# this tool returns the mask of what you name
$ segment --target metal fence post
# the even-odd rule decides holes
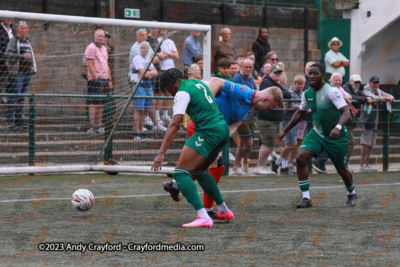
[[[108,94],[107,98],[106,98],[104,114],[105,116],[104,121],[105,119],[105,133],[104,140],[106,141],[110,135],[113,128],[114,121],[113,123],[113,121],[115,109],[114,100],[111,94]],[[111,138],[104,152],[104,159],[107,160],[112,158],[113,146],[113,138]]]
[[[383,171],[387,171],[389,166],[389,144],[390,124],[390,115],[388,111],[384,111],[384,124],[383,135]]]
[[[36,115],[35,98],[36,98],[34,94],[31,94],[30,98],[29,99],[29,166],[34,166],[35,160],[35,140],[36,135],[35,131],[36,125]]]

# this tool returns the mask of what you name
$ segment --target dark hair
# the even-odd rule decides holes
[[[230,60],[226,58],[223,58],[219,60],[218,63],[218,67],[230,67],[231,64],[231,60]]]
[[[310,68],[313,67],[319,68],[318,69],[322,72],[320,73],[325,74],[325,68],[322,64],[318,63],[315,63],[311,65]]]
[[[166,96],[166,87],[171,84],[173,84],[179,80],[184,78],[184,74],[179,69],[173,68],[171,68],[167,70],[160,75],[160,89]]]
[[[198,63],[198,61],[203,60],[203,55],[198,55],[200,56],[195,57],[193,62],[196,63]]]

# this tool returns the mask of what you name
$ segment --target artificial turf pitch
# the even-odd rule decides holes
[[[347,196],[343,183],[338,175],[310,175],[310,191],[314,206],[308,209],[296,209],[294,205],[302,199],[296,176],[240,177],[223,177],[220,182],[220,189],[227,205],[235,213],[235,219],[230,224],[214,224],[214,228],[181,228],[182,224],[190,222],[196,218],[196,213],[183,197],[179,203],[174,203],[166,192],[162,190],[162,183],[170,179],[166,176],[134,175],[77,174],[5,177],[0,177],[0,225],[0,266],[60,266],[71,265],[116,266],[229,266],[400,266],[400,214],[399,203],[400,189],[399,172],[353,173],[358,199],[355,207],[345,207]],[[159,244],[204,244],[205,251],[147,251],[142,253],[128,250],[109,252],[87,251],[83,253],[74,251],[39,251],[38,243],[60,242],[47,248],[61,248],[60,244],[106,244]],[[85,213],[74,210],[70,200],[72,193],[79,188],[85,188],[92,191],[96,199],[93,208]]]

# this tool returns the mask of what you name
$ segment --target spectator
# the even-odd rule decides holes
[[[326,168],[326,162],[329,158],[327,151],[324,148],[317,158],[313,160],[312,165],[313,168],[316,172],[321,173],[327,173]],[[341,95],[347,104],[352,99],[351,95],[348,94],[341,86],[343,81],[342,78],[341,74],[337,73],[333,73],[331,76],[331,83],[334,87],[338,88]],[[350,142],[350,134],[349,136],[349,144]],[[350,115],[352,112],[350,108],[350,110]],[[354,144],[354,140],[352,140],[353,145]],[[350,104],[351,106],[351,101]]]
[[[308,75],[310,67],[312,67],[310,66],[316,63],[314,62],[307,62],[305,68],[304,72],[305,82],[304,90],[306,90],[310,87],[310,83]]]
[[[338,39],[337,37],[333,37],[328,43],[328,47],[331,49],[325,54],[326,76],[325,80],[330,80],[330,77],[332,73],[340,73],[344,78],[345,74],[345,68],[343,67],[348,67],[350,63],[348,59],[342,54],[338,52],[340,47],[343,45],[343,42]]]
[[[256,68],[254,67],[251,75],[254,80],[256,83],[256,85],[259,78],[260,78],[260,74],[259,74],[258,70],[254,69]],[[253,52],[247,52],[246,55],[246,59],[248,59],[252,60],[253,64],[254,65],[256,61],[256,60],[255,56]]]
[[[221,34],[222,40],[214,45],[212,49],[211,62],[214,71],[217,70],[216,65],[219,61],[220,59],[225,58],[229,60],[231,62],[233,62],[235,53],[234,51],[234,47],[229,41],[231,37],[231,30],[228,28],[224,28],[221,30]]]
[[[150,47],[149,43],[145,41],[141,43],[140,48],[140,54],[134,57],[131,64],[132,70],[133,75],[131,76],[132,82],[139,83],[140,77],[144,75],[144,76],[134,96],[153,96],[153,91],[151,87],[152,83],[151,79],[158,75],[157,71],[152,63],[145,74],[146,67],[150,60],[147,56]],[[134,122],[134,128],[137,135],[137,139],[143,140],[148,138],[143,132],[144,120],[146,112],[151,110],[153,99],[135,99]],[[166,129],[161,125],[159,125],[157,120],[153,116],[152,120],[155,122],[154,131],[165,131]],[[154,114],[150,113],[149,115],[151,116]]]
[[[262,68],[265,61],[265,57],[267,53],[271,51],[270,44],[269,46],[268,39],[268,29],[266,28],[260,28],[258,32],[258,36],[257,40],[253,43],[252,50],[254,53],[256,59],[255,68],[257,71],[261,73],[261,68]]]
[[[275,138],[279,134],[280,126],[280,122],[283,122],[284,114],[283,110],[274,110],[267,112],[258,112],[258,123],[261,143],[262,143],[261,147],[259,151],[259,157],[256,169],[253,173],[262,175],[265,174],[272,174],[266,167],[267,160],[269,155],[273,152],[276,145]],[[260,86],[260,90],[263,90],[272,86],[276,86],[280,88],[282,92],[285,99],[289,99],[292,97],[290,92],[283,88],[279,82],[283,71],[278,64],[273,64],[270,72],[262,82]],[[276,174],[277,170],[277,166],[273,170]]]
[[[233,61],[230,66],[229,73],[230,77],[232,77],[232,79],[235,75],[239,73],[238,63],[235,61]]]
[[[8,63],[9,78],[10,84],[10,90],[15,96],[8,98],[8,109],[6,117],[6,124],[8,128],[14,128],[15,126],[24,128],[28,128],[27,124],[23,122],[22,115],[23,110],[24,98],[17,95],[26,94],[31,78],[32,74],[35,74],[37,70],[34,54],[31,43],[27,37],[28,31],[28,27],[26,21],[19,21],[17,29],[17,36],[14,36],[9,42],[5,52]],[[15,121],[13,120],[15,115]]]
[[[13,29],[12,28],[12,19],[7,18],[3,18],[1,23],[0,30],[0,93],[5,93],[8,91],[7,88],[9,85],[8,73],[8,69],[6,63],[6,56],[5,54],[7,46],[10,40],[14,37],[15,33]],[[4,104],[8,103],[7,102],[7,98],[2,96],[1,101]]]
[[[298,148],[297,141],[298,125],[296,125],[286,134],[285,139],[285,147],[279,156],[275,163],[277,166],[281,166],[280,174],[289,174],[289,163],[292,164],[296,154]],[[298,99],[300,100],[304,92],[305,79],[303,75],[296,75],[294,78],[294,85],[292,85],[288,91],[291,93],[292,99]],[[294,114],[300,106],[300,102],[284,102],[285,110],[286,110],[282,124],[282,128],[286,128],[292,118]]]
[[[239,143],[237,148],[235,158],[232,175],[244,175],[248,170],[248,158],[251,152],[252,142],[252,133],[255,121],[254,116],[250,116],[245,122],[241,124],[237,130],[239,137]],[[256,90],[257,88],[255,83],[251,75],[254,67],[253,65],[253,61],[249,59],[245,59],[243,62],[243,67],[240,73],[239,73],[233,78],[233,82],[241,84],[246,85],[251,89]],[[243,158],[243,168],[240,167]]]
[[[238,73],[241,71],[243,63],[243,61],[245,58],[245,56],[241,54],[236,57],[236,61],[238,64]]]
[[[261,69],[262,69],[263,73],[262,71],[262,76],[258,77],[260,78],[256,81],[256,84],[260,85],[263,79],[270,73],[271,65],[270,63],[265,62]]]
[[[201,55],[197,56],[194,60],[194,64],[195,63],[199,66],[201,73],[201,80],[203,77],[203,55]]]
[[[361,162],[359,170],[362,171],[371,171],[371,168],[369,164],[369,160],[372,148],[376,142],[377,133],[379,118],[379,109],[383,109],[382,104],[377,104],[373,103],[372,105],[373,107],[371,113],[362,112],[361,117],[363,124],[363,131],[361,137]],[[365,86],[362,92],[366,96],[372,98],[372,100],[387,101],[390,105],[395,98],[391,95],[386,93],[379,89],[380,80],[378,76],[374,76],[370,78],[369,84]]]
[[[224,79],[229,81],[233,81],[233,80],[229,74],[231,63],[230,61],[224,58],[220,60],[218,64],[218,68],[219,72],[211,76],[216,77]]]
[[[349,162],[351,155],[355,145],[354,136],[353,132],[356,125],[357,119],[357,114],[358,114],[357,110],[360,110],[362,106],[367,102],[369,106],[372,102],[372,97],[367,97],[363,94],[359,88],[361,84],[361,77],[357,74],[353,74],[348,82],[344,86],[343,84],[343,88],[352,98],[352,100],[357,100],[358,102],[351,103],[353,104],[355,110],[351,109],[351,116],[346,126],[348,133],[348,141],[349,139],[347,158],[347,163]]]
[[[284,70],[284,65],[281,61],[280,63],[279,60],[277,56],[276,52],[272,51],[270,53],[269,51],[265,57],[265,62],[270,63],[272,67],[272,65],[277,64],[281,67],[283,72],[282,73],[279,80],[280,84],[285,85],[287,84],[287,78],[286,73]]]
[[[137,40],[136,41],[132,46],[130,50],[129,63],[131,64],[134,57],[140,53],[140,44],[145,41],[147,40],[147,31],[145,28],[141,28],[137,31],[136,36]],[[149,52],[147,55],[148,58],[151,58],[154,52],[152,48],[150,46],[149,51]],[[156,55],[152,63],[154,64],[158,63],[158,58]],[[131,67],[128,75],[129,75],[130,78],[132,75],[132,70]]]
[[[88,72],[88,95],[99,95],[103,94],[103,91],[109,89],[114,88],[111,79],[110,69],[108,63],[108,54],[107,49],[104,45],[105,41],[104,42],[105,35],[103,29],[96,29],[94,36],[94,41],[86,48],[85,55],[87,62]],[[101,120],[102,120],[104,99],[88,98],[87,102],[89,113],[90,126],[89,133],[99,133],[103,132]]]
[[[167,70],[175,67],[174,63],[174,59],[177,60],[179,59],[179,54],[176,47],[174,42],[170,39],[168,38],[163,40],[163,42],[161,46],[161,51],[157,54],[159,58],[160,68],[160,75]],[[171,120],[171,118],[168,113],[170,104],[170,101],[166,100],[162,100],[160,104],[163,104],[160,106],[164,107],[163,114],[161,117],[165,124],[169,124]],[[160,32],[161,35],[165,35],[168,31],[166,29],[162,29]],[[160,117],[159,111],[156,110],[156,119],[159,121]],[[159,37],[158,40],[160,43],[163,37]]]
[[[192,31],[190,36],[185,39],[182,56],[185,69],[185,72],[187,72],[187,68],[193,63],[197,63],[193,61],[196,57],[202,55],[203,51],[201,46],[198,40],[197,40],[201,32],[197,31]]]
[[[157,99],[153,99],[153,104],[149,113],[144,119],[144,125],[148,127],[154,127],[154,124],[150,117],[158,118],[157,124],[163,126],[163,122],[160,118],[159,113],[159,107],[162,105],[161,100]],[[158,53],[160,52],[159,43],[157,39],[157,35],[159,31],[159,29],[155,28],[151,28],[149,29],[149,33],[147,36],[147,41],[154,52]],[[152,79],[152,87],[154,96],[162,96],[162,93],[160,91],[159,77],[157,76]],[[160,66],[159,61],[154,61],[153,64],[156,69],[159,74],[160,72]],[[158,112],[158,117],[157,116],[155,117],[156,111],[157,110]]]
[[[188,79],[199,79],[199,81],[202,77],[200,68],[198,64],[194,63],[190,65],[188,69]]]

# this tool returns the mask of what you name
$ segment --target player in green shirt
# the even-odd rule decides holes
[[[172,68],[163,73],[160,77],[160,88],[165,94],[165,89],[174,97],[173,116],[167,130],[160,149],[152,165],[152,170],[158,172],[161,168],[167,149],[173,141],[186,112],[195,124],[195,132],[192,137],[188,139],[181,153],[176,167],[173,173],[173,176],[177,183],[180,190],[190,204],[194,207],[198,214],[197,219],[191,223],[183,225],[183,227],[212,227],[213,223],[201,201],[195,184],[190,175],[191,174],[196,178],[203,189],[217,204],[219,211],[216,216],[220,219],[231,220],[234,216],[232,212],[228,209],[222,197],[214,178],[206,171],[218,156],[223,147],[229,142],[230,133],[229,128],[224,119],[215,102],[212,93],[206,84],[199,80],[194,79],[190,80],[184,80],[182,71]]]
[[[297,124],[311,107],[313,117],[314,127],[305,137],[296,158],[299,183],[303,196],[303,200],[297,206],[297,208],[307,208],[312,206],[309,191],[309,175],[307,163],[310,158],[318,156],[325,148],[337,171],[344,181],[348,193],[347,206],[354,206],[357,198],[351,173],[346,168],[348,140],[348,134],[345,125],[350,116],[350,112],[346,103],[340,93],[338,89],[323,81],[325,73],[325,67],[318,63],[312,65],[309,71],[310,88],[307,89],[303,95],[300,106],[285,129],[277,136],[277,143],[280,145],[287,132]]]

